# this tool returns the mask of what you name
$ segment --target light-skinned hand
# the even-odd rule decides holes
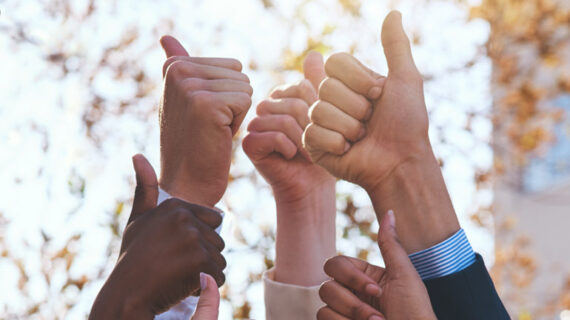
[[[325,170],[317,165],[313,164],[307,152],[303,147],[302,140],[303,131],[309,123],[308,109],[317,99],[317,90],[319,83],[325,78],[323,58],[319,53],[313,52],[308,55],[304,64],[305,78],[296,84],[278,87],[271,93],[270,97],[260,102],[256,108],[257,115],[250,123],[248,127],[249,134],[243,139],[243,149],[260,173],[271,186],[277,197],[293,201],[302,198],[313,190],[327,183],[334,183],[335,179]]]
[[[408,161],[421,157],[431,149],[428,138],[428,118],[424,101],[422,79],[412,59],[409,41],[402,27],[400,14],[394,11],[386,18],[382,30],[382,42],[389,69],[388,77],[384,78],[366,67],[349,54],[341,53],[332,55],[325,64],[327,77],[321,85],[319,92],[319,100],[311,109],[311,123],[307,128],[304,135],[305,145],[313,160],[324,167],[337,177],[356,183],[370,192],[376,188],[399,166]]]
[[[190,57],[182,45],[175,39],[167,35],[160,40],[167,57],[163,68],[164,78],[164,90],[159,113],[161,137],[161,167],[160,186],[171,195],[187,201],[212,208],[221,198],[226,190],[231,160],[232,138],[237,132],[251,104],[252,88],[246,75],[241,72],[242,66],[236,59]]]
[[[382,319],[393,320],[436,320],[426,288],[400,243],[396,232],[394,215],[391,210],[383,219],[381,223],[378,241],[386,267],[384,268],[372,265],[362,260],[343,256],[339,256],[329,259],[324,267],[326,273],[333,279],[324,283],[319,290],[320,298],[328,305],[319,310],[317,318],[330,320],[343,319],[368,320],[378,320]]]

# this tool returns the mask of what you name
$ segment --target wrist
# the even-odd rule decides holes
[[[305,189],[302,194],[293,195],[290,193],[285,194],[274,190],[274,196],[276,204],[277,220],[277,225],[278,229],[284,229],[288,227],[296,228],[301,224],[304,226],[311,227],[315,232],[319,229],[327,229],[332,224],[334,224],[336,212],[336,180],[332,179],[325,182]],[[299,187],[299,191],[305,188]]]
[[[209,187],[207,186],[202,187],[204,188],[196,187],[189,183],[186,183],[180,180],[174,181],[176,182],[171,182],[165,179],[161,178],[159,182],[159,187],[166,192],[171,196],[176,198],[181,199],[187,202],[199,205],[209,208],[214,208],[218,201],[219,201],[218,197],[210,196],[208,195],[213,193],[208,191]]]
[[[397,166],[380,182],[367,190],[379,220],[389,209],[394,210],[398,221],[397,228],[403,246],[409,254],[431,247],[443,241],[458,231],[460,227],[443,178],[439,164],[432,151],[429,147],[423,152],[409,158]]]
[[[315,189],[296,201],[284,200],[276,195],[277,215],[276,254],[275,263],[275,280],[279,282],[303,286],[317,286],[327,279],[322,267],[327,259],[336,255],[336,227],[335,223],[336,215],[336,202],[335,183],[326,183]]]
[[[126,292],[122,292],[120,288],[113,287],[112,284],[111,276],[102,288],[95,301],[89,316],[89,320],[104,319],[154,319],[154,314],[148,304],[143,303],[143,301],[140,297],[136,296],[136,290]]]

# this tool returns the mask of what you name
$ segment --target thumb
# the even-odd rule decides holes
[[[220,302],[220,295],[216,281],[209,275],[204,273],[200,273],[201,294],[197,306],[196,311],[192,319],[195,320],[214,320],[218,319],[219,308]]]
[[[385,55],[387,60],[389,71],[403,76],[412,73],[418,73],[417,69],[415,65],[411,51],[410,42],[403,29],[401,12],[396,11],[391,11],[383,23],[381,37]]]
[[[174,56],[189,56],[188,52],[185,49],[176,38],[166,35],[167,36],[163,36],[160,40],[161,45],[166,54],[167,58]]]
[[[384,216],[381,222],[380,227],[378,241],[382,255],[384,261],[387,269],[391,268],[403,270],[411,269],[414,270],[413,266],[406,252],[401,245],[396,231],[394,211],[389,210]]]
[[[326,76],[323,57],[321,54],[315,51],[310,51],[304,61],[304,73],[305,79],[309,80],[315,89],[316,92],[318,92],[319,86],[322,81]]]
[[[158,196],[158,184],[156,174],[153,168],[146,158],[142,154],[138,154],[132,157],[134,169],[136,174],[136,186],[133,204],[131,214],[128,223],[133,221],[143,213],[156,207]]]

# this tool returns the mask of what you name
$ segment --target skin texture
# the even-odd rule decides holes
[[[407,252],[412,253],[432,246],[444,240],[459,230],[459,224],[448,194],[438,163],[435,158],[428,137],[428,117],[424,99],[422,78],[414,63],[408,39],[403,30],[400,13],[392,12],[386,17],[382,30],[382,42],[389,69],[388,77],[384,78],[367,68],[352,56],[342,53],[332,55],[325,64],[327,77],[319,88],[319,100],[310,108],[310,123],[304,133],[303,142],[313,161],[324,167],[335,176],[355,183],[363,187],[371,197],[378,219],[391,208],[399,214],[398,233]]]
[[[249,83],[249,78],[241,72],[242,66],[240,62],[234,59],[218,58],[201,58],[191,57],[177,40],[166,35],[160,40],[167,57],[163,68],[164,80],[164,92],[162,97],[159,116],[161,133],[161,167],[160,186],[170,194],[181,199],[208,207],[213,207],[221,198],[226,190],[231,160],[232,138],[237,132],[251,104],[252,88]]]
[[[325,270],[332,279],[324,283],[321,287],[319,293],[322,299],[328,305],[319,311],[316,319],[338,319],[373,320],[378,319],[401,320],[437,320],[433,312],[427,291],[423,283],[400,243],[396,232],[394,215],[391,211],[385,215],[380,227],[379,238],[379,245],[387,268],[371,265],[362,260],[343,256],[339,256],[329,259],[325,265]]]
[[[136,155],[133,159],[137,182],[132,212],[125,230],[119,258],[111,274],[96,298],[89,319],[153,319],[154,315],[161,313],[191,294],[196,294],[200,288],[200,273],[210,274],[213,278],[214,284],[221,285],[225,282],[223,271],[227,263],[221,254],[225,244],[214,229],[220,225],[222,220],[219,214],[211,209],[176,199],[167,200],[157,207],[158,185],[156,176],[152,167],[142,155]]]
[[[251,122],[248,128],[249,134],[243,139],[243,149],[260,173],[271,186],[274,194],[277,210],[277,226],[275,272],[275,280],[280,282],[305,286],[318,285],[328,278],[321,267],[327,259],[335,254],[335,215],[336,211],[335,186],[336,180],[326,170],[312,163],[307,152],[302,145],[302,133],[309,122],[308,111],[310,105],[316,101],[318,85],[325,76],[323,58],[319,53],[311,52],[304,62],[305,79],[295,84],[276,88],[267,99],[261,101],[257,107],[257,115]]]

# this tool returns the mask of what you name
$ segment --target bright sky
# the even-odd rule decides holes
[[[487,192],[474,199],[474,166],[490,167],[492,154],[488,144],[492,125],[482,116],[473,120],[474,135],[464,131],[465,111],[487,112],[490,107],[489,78],[491,70],[490,62],[482,57],[468,71],[454,71],[476,56],[478,46],[486,41],[489,26],[479,20],[466,23],[467,11],[445,1],[432,1],[425,5],[412,0],[392,1],[362,1],[362,19],[351,18],[342,12],[336,0],[310,0],[301,11],[308,25],[300,24],[295,11],[301,0],[276,1],[276,7],[266,11],[259,0],[181,1],[124,0],[120,1],[98,1],[96,14],[86,19],[71,17],[68,21],[48,13],[40,1],[0,0],[0,183],[0,211],[11,222],[4,232],[6,247],[23,260],[31,276],[28,289],[33,301],[47,298],[50,302],[42,307],[44,319],[54,319],[66,301],[79,301],[64,318],[75,319],[85,316],[102,282],[91,283],[78,298],[75,291],[67,290],[64,297],[49,291],[40,272],[43,263],[38,253],[42,243],[40,228],[54,240],[48,251],[61,246],[71,234],[82,233],[78,259],[70,271],[76,275],[93,275],[106,260],[110,267],[116,258],[105,255],[110,235],[105,226],[118,201],[129,201],[134,188],[130,156],[144,152],[158,171],[159,167],[157,116],[154,111],[160,96],[160,74],[164,57],[158,46],[159,35],[168,32],[179,37],[193,55],[236,57],[247,66],[254,60],[258,70],[247,70],[255,91],[253,108],[276,84],[299,80],[301,74],[281,71],[284,48],[303,51],[307,36],[317,36],[326,25],[333,25],[337,29],[324,39],[336,51],[347,51],[357,41],[356,56],[382,73],[387,71],[378,38],[382,20],[391,7],[402,10],[407,31],[421,35],[422,42],[414,48],[414,55],[422,73],[437,76],[425,86],[432,127],[431,135],[436,151],[445,161],[444,173],[455,207],[476,250],[492,261],[492,235],[469,222],[468,215],[477,203],[489,204],[493,196]],[[246,249],[261,240],[264,229],[274,228],[275,210],[270,192],[259,177],[259,184],[240,179],[230,187],[221,205],[229,211],[222,233],[227,242],[228,278],[232,288],[230,296],[238,306],[250,271],[261,272],[265,267],[259,253]],[[86,85],[104,49],[118,42],[124,30],[137,29],[139,37],[129,51],[111,55],[108,62],[118,65],[126,60],[143,69],[156,85],[151,97],[131,106],[125,114],[116,113],[118,101],[134,96],[136,88],[130,76],[116,80],[108,69],[98,72],[91,88]],[[0,259],[0,309],[19,310],[23,307],[21,295],[16,292],[18,276],[17,269],[5,259]],[[81,119],[91,90],[109,99],[107,113],[94,132],[100,143],[100,149],[86,137]],[[60,68],[45,63],[44,57],[60,47],[77,57],[70,60],[67,67],[80,70],[64,78]],[[257,283],[246,290],[247,297],[253,302],[252,318],[264,319],[261,283]],[[369,244],[356,236],[350,240],[338,240],[339,250],[351,255]],[[358,205],[369,206],[365,193],[350,184],[340,182],[337,189],[341,193],[353,193]],[[235,175],[252,172],[253,167],[239,148],[233,171]],[[33,42],[15,45],[11,38],[18,23],[23,23]],[[71,12],[83,12],[88,0],[73,0]],[[231,304],[222,304],[220,319],[231,319]],[[74,191],[81,182],[80,176],[86,179],[84,198]],[[56,273],[51,282],[65,281],[60,273]],[[245,241],[239,242],[235,231],[239,229]],[[446,144],[437,143],[441,134],[447,140]],[[173,29],[169,31],[168,18],[174,21]],[[372,255],[372,261],[380,263],[378,255]],[[53,11],[58,12],[62,9],[54,3]],[[370,209],[363,209],[362,214],[372,214]]]

